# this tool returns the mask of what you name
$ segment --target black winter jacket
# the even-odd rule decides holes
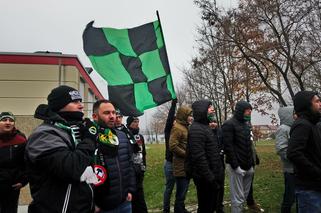
[[[317,120],[313,118],[311,120],[306,116],[302,116],[295,120],[291,128],[290,135],[289,144],[287,154],[288,159],[292,162],[294,166],[294,170],[296,178],[296,186],[303,189],[308,190],[313,190],[321,192],[321,131],[321,127],[315,124]]]
[[[244,120],[243,116],[245,109],[249,108],[252,106],[246,102],[240,102],[236,107],[234,116],[230,119],[225,122],[222,127],[223,137],[224,150],[226,157],[226,163],[230,164],[233,169],[235,169],[239,166],[244,170],[248,170],[254,166],[254,162],[252,146],[251,133],[251,127],[249,123]]]
[[[30,136],[27,142],[25,156],[30,184],[31,195],[33,200],[29,207],[28,212],[33,213],[60,213],[67,212],[88,213],[94,211],[93,192],[92,187],[85,182],[80,182],[80,178],[87,166],[90,166],[95,148],[94,141],[87,139],[82,139],[76,147],[70,132],[59,127],[54,124],[56,122],[64,123],[67,127],[67,122],[57,114],[50,111],[45,105],[41,105],[36,109],[35,117],[40,118],[46,121],[36,128]]]
[[[211,106],[211,102],[206,100],[201,100],[193,103],[192,107],[194,120],[188,131],[187,154],[185,166],[187,175],[197,179],[202,179],[206,181],[211,183],[220,181],[223,177],[223,167],[222,163],[220,159],[219,148],[217,136],[214,135],[212,130],[209,126],[209,122],[207,118],[207,111],[210,104]]]
[[[0,190],[1,194],[6,195],[12,190],[13,190],[12,185],[18,183],[22,183],[23,186],[27,184],[27,179],[25,171],[24,157],[24,153],[26,142],[26,137],[19,131],[14,128],[12,134],[0,135]]]
[[[95,201],[97,206],[103,210],[111,210],[115,208],[125,201],[128,193],[135,193],[135,176],[133,164],[132,159],[132,152],[131,145],[125,133],[121,131],[115,130],[118,137],[119,143],[118,150],[115,155],[111,155],[108,146],[101,144],[98,145],[99,152],[103,153],[103,156],[107,171],[108,175],[107,180],[104,184],[95,188]]]
[[[178,100],[173,100],[169,111],[168,114],[164,130],[165,142],[165,159],[170,162],[174,161],[173,160],[173,154],[169,149],[169,140],[171,131],[175,120],[175,116],[176,102]]]

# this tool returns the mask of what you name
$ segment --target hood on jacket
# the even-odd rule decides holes
[[[292,125],[294,121],[293,116],[293,112],[294,108],[293,106],[290,106],[286,107],[280,107],[278,111],[278,113],[280,120],[280,125],[285,124],[283,125],[291,126],[292,126]]]
[[[300,92],[296,93],[293,99],[294,104],[294,108],[295,112],[299,114],[302,112],[310,111],[312,106],[311,104],[312,98],[318,93],[311,91],[298,91]]]
[[[67,123],[63,118],[56,113],[51,110],[48,106],[49,105],[44,104],[40,104],[36,109],[35,112],[34,117],[41,120],[48,121],[60,122]]]
[[[245,101],[242,100],[237,102],[235,108],[234,115],[236,119],[243,122],[244,120],[245,122],[244,117],[244,113],[246,109],[251,109],[252,111],[252,107],[251,104],[246,101]]]
[[[176,115],[176,120],[175,118],[176,122],[177,122],[183,125],[187,126],[188,124],[187,119],[190,114],[191,116],[192,109],[190,107],[184,106],[182,106],[178,108]]]
[[[298,116],[299,117],[303,117],[305,118],[314,124],[315,124],[319,121],[320,117],[320,113],[318,112],[313,112],[312,109],[312,100],[315,95],[319,95],[318,94],[317,92],[309,91],[300,91],[294,96],[293,100],[294,104],[294,108],[295,112]]]
[[[208,124],[209,122],[207,118],[208,108],[211,104],[212,106],[212,102],[208,100],[198,100],[200,101],[195,101],[192,105],[193,117],[195,122],[196,121],[202,123]]]

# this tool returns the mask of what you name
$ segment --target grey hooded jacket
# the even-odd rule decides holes
[[[283,171],[289,173],[293,173],[293,166],[291,162],[287,159],[287,152],[288,144],[290,136],[290,130],[293,123],[294,122],[293,117],[293,109],[295,109],[291,106],[287,107],[282,107],[278,110],[278,114],[280,119],[280,125],[276,133],[276,144],[275,146],[277,154],[280,156],[283,166]]]

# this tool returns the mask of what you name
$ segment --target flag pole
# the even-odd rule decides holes
[[[165,38],[163,32],[161,24],[161,22],[158,10],[156,10],[156,13],[157,17],[160,27],[160,31],[163,39],[164,45],[165,54],[168,61],[168,64],[170,73],[171,73],[171,69],[170,67],[169,60],[168,56],[165,42]],[[173,89],[176,95],[174,84],[173,81],[173,77],[171,75],[171,82],[173,86]]]

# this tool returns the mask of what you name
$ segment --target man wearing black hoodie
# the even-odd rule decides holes
[[[247,197],[249,192],[254,172],[254,160],[252,146],[251,127],[250,122],[252,107],[248,102],[244,101],[240,101],[236,103],[234,115],[233,117],[225,122],[222,127],[224,148],[225,150],[227,167],[230,173],[230,185],[231,197],[232,213],[238,213],[243,211],[243,204]]]
[[[198,202],[198,212],[211,213],[215,211],[217,206],[217,200],[219,184],[223,178],[223,167],[220,155],[220,151],[218,142],[218,138],[214,135],[212,130],[208,124],[214,120],[214,109],[211,102],[207,100],[199,100],[201,101],[196,101],[192,104],[192,108],[194,120],[190,127],[188,132],[187,153],[185,165],[187,175],[192,177],[196,186]]]
[[[60,212],[64,213],[68,212],[87,213],[93,212],[94,208],[92,184],[98,181],[96,176],[91,166],[95,148],[95,141],[97,137],[97,130],[93,123],[89,120],[83,121],[83,107],[81,95],[77,90],[68,86],[59,86],[51,91],[47,98],[48,105],[42,104],[37,107],[34,117],[45,121],[44,123],[37,127],[30,136],[27,143],[25,156],[30,183],[31,195],[33,199],[28,209],[28,213],[53,213]]]
[[[294,109],[298,117],[294,122],[291,128],[290,132],[289,147],[288,145],[287,155],[288,159],[293,163],[295,176],[295,183],[298,206],[298,213],[312,213],[321,212],[321,142],[321,135],[320,130],[316,124],[317,124],[320,118],[321,102],[316,92],[308,91],[300,91],[293,97],[294,105]]]

